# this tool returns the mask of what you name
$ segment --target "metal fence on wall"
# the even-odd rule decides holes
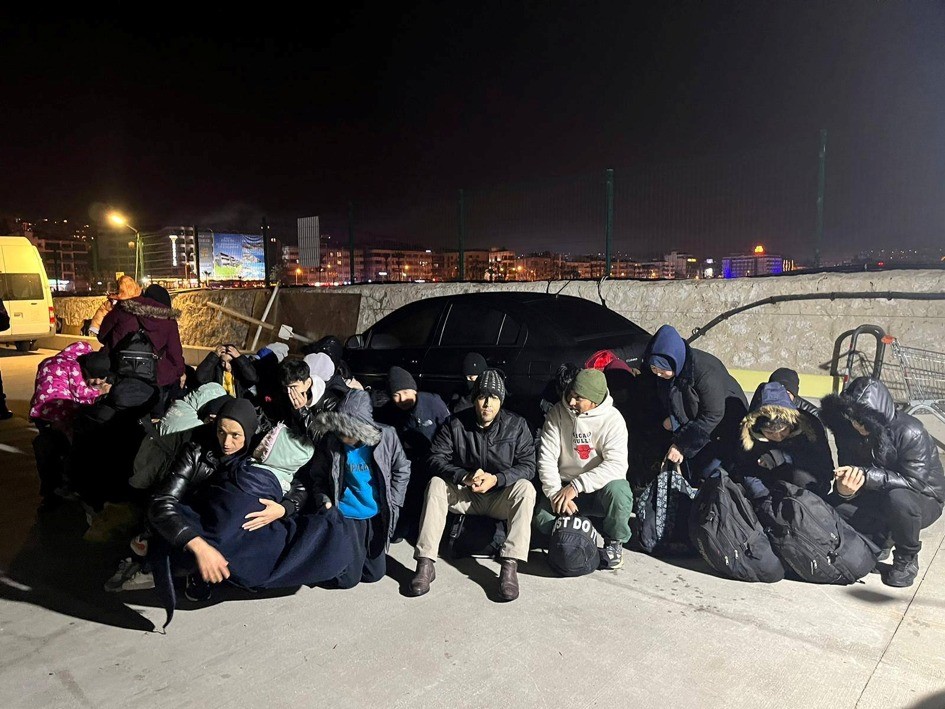
[[[860,244],[939,243],[931,223],[945,224],[945,203],[935,162],[923,157],[921,141],[910,154],[870,155],[851,137],[814,134],[804,140],[759,150],[731,151],[692,158],[607,167],[591,172],[511,184],[451,189],[408,199],[359,201],[313,206],[310,215],[249,217],[238,223],[205,227],[264,236],[269,277],[287,282],[322,283],[422,280],[522,280],[553,277],[659,277],[660,261],[673,252],[698,262],[749,252],[760,243],[770,252],[809,266],[819,265],[823,253],[855,252]],[[282,247],[295,244],[295,216],[319,216],[322,237],[319,268],[282,267]],[[168,271],[170,252],[164,236],[144,239],[146,269]],[[914,184],[937,184],[940,190],[914,190]]]

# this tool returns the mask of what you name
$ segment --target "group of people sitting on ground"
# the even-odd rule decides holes
[[[546,550],[549,566],[566,576],[621,568],[626,548],[657,554],[670,550],[673,538],[692,549],[690,534],[699,524],[700,497],[726,492],[741,507],[740,530],[755,526],[767,535],[804,522],[785,502],[799,500],[869,544],[872,566],[891,552],[895,560],[882,579],[891,586],[909,586],[918,574],[919,532],[940,517],[945,499],[945,477],[935,444],[918,420],[897,410],[884,384],[864,377],[816,407],[800,397],[797,372],[780,368],[754,394],[751,404],[719,358],[692,347],[668,324],[654,334],[636,370],[611,353],[596,353],[583,365],[561,365],[541,422],[530,421],[512,410],[530,410],[532,402],[517,401],[503,373],[475,352],[464,358],[460,388],[448,399],[420,389],[410,372],[392,366],[385,389],[365,390],[344,363],[341,342],[330,336],[308,346],[299,358],[280,342],[246,355],[232,344],[219,344],[195,370],[185,368],[171,300],[163,289],[140,292],[131,283],[110,301],[96,327],[102,350],[77,342],[40,364],[30,414],[39,431],[35,445],[44,506],[79,498],[91,522],[88,538],[116,523],[128,535],[132,551],[105,586],[111,591],[155,586],[171,617],[177,602],[177,584],[195,602],[209,597],[212,585],[226,580],[249,590],[319,584],[345,588],[384,577],[389,544],[405,540],[414,545],[417,565],[409,590],[415,597],[429,593],[440,553],[494,554],[500,562],[498,596],[509,601],[519,596],[518,568],[535,548]],[[712,567],[734,578],[752,579],[731,565],[726,542],[751,559],[761,544],[717,537],[717,545],[695,544]],[[835,466],[824,425],[834,432],[839,465]]]

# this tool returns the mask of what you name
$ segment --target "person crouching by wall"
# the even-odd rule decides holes
[[[822,400],[821,418],[834,433],[840,466],[835,472],[835,490],[829,500],[849,524],[883,548],[882,560],[893,546],[893,567],[882,577],[885,584],[896,587],[911,586],[918,572],[918,554],[921,549],[920,532],[941,517],[945,497],[945,473],[934,441],[919,420],[896,409],[890,391],[879,381],[865,376],[854,380],[842,394],[828,396]]]

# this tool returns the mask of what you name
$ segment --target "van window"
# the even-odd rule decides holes
[[[518,323],[508,318],[505,312],[482,305],[470,303],[456,303],[451,307],[440,343],[441,346],[495,346],[496,344],[509,345],[516,344],[520,327]]]
[[[41,300],[45,298],[40,275],[35,273],[8,273],[0,275],[0,296],[4,301],[23,300]]]

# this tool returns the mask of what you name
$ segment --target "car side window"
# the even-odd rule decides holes
[[[401,347],[420,347],[429,344],[431,332],[435,325],[441,309],[440,304],[432,306],[412,308],[391,319],[386,318],[377,323],[372,329],[368,345],[369,349],[391,349]]]
[[[451,307],[440,343],[441,346],[478,346],[513,345],[517,342],[520,324],[509,317],[505,312],[482,305],[467,303],[457,303]]]

